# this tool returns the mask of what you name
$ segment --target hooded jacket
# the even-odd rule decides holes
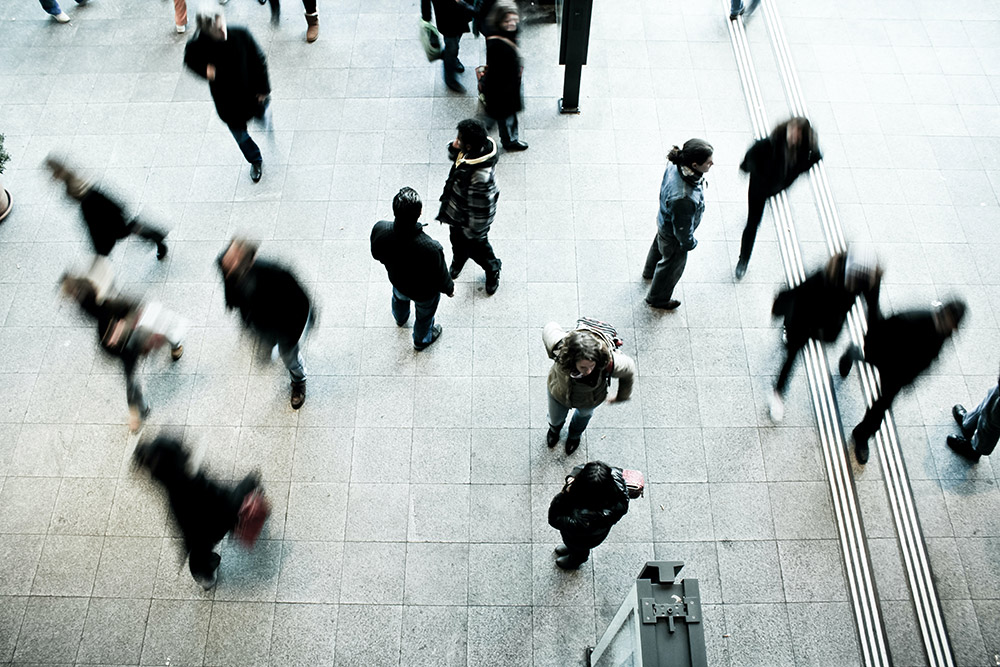
[[[608,507],[600,508],[583,507],[579,505],[579,498],[567,487],[554,497],[550,505],[548,516],[549,525],[559,530],[567,547],[594,548],[604,541],[612,528],[628,511],[629,498],[626,484],[620,470],[612,467],[612,477],[617,488],[621,492]]]
[[[379,221],[373,228],[371,235],[371,255],[386,267],[390,282],[400,292],[415,301],[428,301],[439,293],[448,294],[454,290],[454,283],[449,273],[442,246],[423,231],[424,224],[416,223],[409,225],[401,225],[397,222]]]
[[[213,64],[216,70],[215,79],[209,82],[210,91],[220,119],[227,124],[239,124],[261,115],[261,104],[256,96],[270,94],[271,90],[269,82],[266,59],[262,50],[249,32],[242,28],[228,26],[226,41],[216,40],[199,30],[186,46],[184,63],[197,75],[206,79],[206,65]]]
[[[659,233],[665,237],[675,239],[683,251],[693,250],[697,244],[694,234],[699,225],[705,208],[703,189],[703,181],[684,176],[679,165],[670,163],[667,167],[661,184],[660,197],[660,205],[657,219]]]
[[[294,276],[287,269],[257,258],[242,276],[234,272],[227,277],[223,274],[226,307],[239,309],[244,323],[265,339],[292,346],[301,338],[310,315],[311,307],[309,298]],[[221,254],[218,261],[221,270]]]
[[[611,378],[618,378],[618,388],[616,400],[621,401],[630,399],[634,379],[635,363],[629,356],[616,351],[611,351],[611,363],[608,368],[596,369],[588,376],[577,379],[573,378],[557,363],[553,364],[548,374],[547,387],[553,398],[563,405],[572,408],[589,408],[596,407],[603,403],[607,397]],[[556,322],[550,322],[543,329],[543,340],[548,356],[553,359],[558,348],[567,334]],[[595,335],[595,339],[606,345],[602,339]]]
[[[462,153],[449,144],[449,156],[454,162],[440,198],[441,206],[436,219],[444,223],[461,228],[467,238],[485,238],[494,219],[499,192],[495,182],[495,169],[499,152],[492,137],[487,137],[487,149],[483,154],[474,156]]]

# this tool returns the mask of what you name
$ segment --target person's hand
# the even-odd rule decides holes
[[[266,94],[259,94],[256,96],[258,102],[262,103],[267,99],[268,95]]]
[[[452,290],[445,295],[449,297],[449,298],[453,298],[455,293],[454,288],[452,288]]]
[[[613,396],[609,396],[606,400],[607,403],[614,403],[618,401],[617,397]]]
[[[206,78],[210,81],[214,81],[216,77],[216,67],[212,64],[208,64],[206,67]]]

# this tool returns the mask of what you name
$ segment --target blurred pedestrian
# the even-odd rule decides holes
[[[989,456],[994,450],[1000,436],[1000,377],[998,377],[998,383],[989,390],[985,397],[976,409],[969,413],[961,404],[954,405],[952,413],[961,430],[961,436],[948,436],[946,441],[948,446],[959,455],[974,463],[982,456]]]
[[[748,18],[756,9],[759,4],[760,0],[751,0],[747,6],[744,6],[743,0],[731,0],[731,7],[730,20],[736,20],[739,16],[744,15]]]
[[[466,119],[457,124],[458,135],[448,148],[449,158],[454,161],[440,199],[441,205],[436,219],[451,226],[450,237],[453,255],[450,271],[451,279],[457,279],[469,258],[484,269],[486,276],[485,290],[490,296],[498,290],[502,262],[496,256],[488,238],[488,232],[494,220],[499,192],[495,182],[495,173],[498,151],[493,139],[488,136],[483,124],[474,119]]]
[[[185,48],[185,64],[192,72],[208,80],[211,94],[220,118],[228,127],[250,167],[250,175],[253,182],[259,182],[262,175],[262,156],[259,148],[247,131],[247,122],[254,118],[262,121],[269,132],[272,128],[269,100],[271,90],[265,55],[247,29],[228,26],[220,8],[212,11],[202,10],[196,16],[197,31]]]
[[[230,531],[247,544],[255,541],[269,513],[269,507],[263,498],[260,479],[256,474],[247,475],[237,485],[223,484],[209,479],[201,471],[193,472],[188,469],[190,456],[182,442],[174,437],[159,436],[150,442],[141,442],[132,454],[135,466],[148,470],[152,478],[162,485],[167,493],[171,514],[183,538],[192,576],[206,591],[215,586],[221,558],[213,549]]]
[[[319,24],[317,6],[317,0],[303,0],[303,4],[305,12],[305,17],[307,25],[306,40],[309,43],[315,42],[318,38],[319,32]],[[272,24],[278,25],[280,21],[280,0],[264,0],[259,0],[260,4],[264,4],[265,1],[269,2],[270,7]],[[225,0],[220,4],[226,4],[229,0]]]
[[[517,113],[523,109],[522,86],[522,64],[517,43],[519,17],[516,4],[509,0],[497,0],[487,20],[489,31],[486,37],[486,73],[483,78],[482,88],[487,114],[498,123],[502,147],[508,151],[520,151],[528,148],[527,144],[519,140]]]
[[[58,23],[67,23],[70,21],[70,17],[63,11],[58,2],[58,0],[39,0],[41,7],[55,19]],[[75,0],[78,5],[85,5],[89,0]]]
[[[567,333],[555,322],[547,323],[541,332],[548,357],[554,361],[547,378],[548,406],[548,430],[545,441],[550,448],[558,443],[563,426],[570,410],[574,410],[565,444],[566,455],[574,453],[579,446],[581,437],[597,407],[604,403],[624,402],[631,397],[636,364],[630,357],[616,350],[616,344],[603,332],[587,324],[587,320],[580,320],[576,329]],[[617,396],[608,397],[612,377],[618,379]]]
[[[76,173],[55,157],[49,156],[45,162],[54,179],[61,181],[64,185],[68,196],[79,202],[81,213],[88,230],[95,253],[98,257],[106,258],[119,240],[135,235],[156,245],[158,261],[165,258],[168,251],[165,241],[166,232],[150,225],[142,223],[126,214],[122,205]]]
[[[262,351],[270,352],[277,346],[279,354],[291,377],[291,407],[297,410],[303,405],[306,395],[306,370],[300,348],[313,319],[313,311],[309,297],[290,271],[274,263],[257,259],[258,245],[246,239],[234,238],[219,257],[217,262],[223,278],[226,309],[239,308],[244,325],[257,337]]]
[[[962,301],[954,300],[944,304],[936,303],[931,310],[908,311],[883,319],[877,314],[869,319],[864,352],[852,345],[840,358],[839,369],[841,377],[847,377],[854,361],[865,361],[878,369],[880,378],[880,394],[852,432],[858,463],[865,464],[869,457],[868,439],[876,433],[897,394],[912,382],[936,360],[943,345],[958,327],[965,314],[966,306]]]
[[[417,191],[404,186],[393,199],[394,221],[378,221],[371,232],[371,252],[373,257],[385,265],[392,287],[391,311],[398,326],[404,326],[410,315],[410,301],[414,302],[416,317],[413,328],[413,345],[416,350],[423,350],[439,338],[443,328],[433,321],[442,293],[453,298],[455,285],[449,273],[442,246],[423,231],[424,225],[418,221],[423,207]]]
[[[126,384],[126,393],[130,414],[129,426],[131,431],[138,431],[150,411],[150,407],[145,397],[136,372],[141,358],[166,344],[170,345],[172,361],[178,361],[183,353],[182,337],[185,325],[180,317],[156,303],[142,303],[126,298],[111,298],[98,302],[96,289],[93,283],[86,278],[64,274],[61,280],[62,291],[67,296],[75,300],[84,312],[94,319],[101,347],[109,354],[122,361]]]
[[[739,260],[735,271],[736,279],[740,280],[745,276],[767,199],[776,195],[788,188],[800,175],[806,172],[822,158],[818,145],[817,136],[808,119],[801,117],[794,117],[784,123],[778,125],[769,136],[756,141],[747,152],[739,169],[750,175],[747,222],[742,236]]]
[[[621,469],[613,468],[602,461],[592,461],[583,466],[576,474],[567,476],[562,491],[554,497],[550,505],[548,516],[549,525],[560,531],[563,543],[555,549],[557,566],[565,570],[577,569],[588,560],[590,551],[604,541],[612,528],[628,511],[629,494]]]
[[[432,18],[432,4],[437,27],[444,40],[443,66],[444,80],[448,88],[459,93],[465,93],[465,87],[459,82],[458,75],[466,71],[458,56],[461,36],[470,31],[469,23],[476,13],[473,4],[465,0],[421,0],[421,12],[424,21],[430,22]]]
[[[680,301],[673,298],[673,292],[684,271],[688,253],[698,245],[694,234],[701,221],[704,210],[704,176],[713,164],[713,147],[704,140],[694,138],[688,140],[681,149],[674,145],[666,157],[670,163],[667,167],[660,187],[660,202],[657,220],[658,230],[648,253],[642,277],[652,283],[645,301],[651,307],[668,310],[673,310],[680,306]]]
[[[784,318],[785,346],[785,359],[776,382],[770,404],[770,417],[775,422],[781,422],[784,414],[783,399],[790,374],[796,358],[811,337],[825,343],[832,343],[838,338],[848,315],[858,296],[864,296],[869,311],[868,320],[878,318],[878,304],[882,272],[873,253],[863,248],[852,247],[848,252],[839,253],[830,258],[824,269],[815,272],[797,286],[781,291],[775,299],[771,316]]]

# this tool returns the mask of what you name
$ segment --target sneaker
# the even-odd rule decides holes
[[[261,180],[262,174],[262,162],[256,162],[251,164],[250,173],[251,180],[255,183],[257,183]]]
[[[184,350],[183,346],[184,345],[180,344],[175,347],[171,349],[171,357],[173,361],[178,361],[182,357]]]
[[[293,381],[291,384],[291,395],[290,402],[291,406],[294,410],[298,410],[304,403],[306,396],[306,382],[304,381],[297,382]]]
[[[560,432],[549,428],[547,432],[546,439],[547,447],[552,448],[559,442]]]
[[[781,395],[778,391],[774,391],[769,401],[769,412],[772,422],[779,423],[783,420],[784,412],[784,408],[783,399]]]
[[[55,21],[62,23],[66,23],[70,22],[70,17],[64,12],[60,12],[59,14],[54,16]]]
[[[977,463],[981,455],[973,450],[971,442],[964,437],[948,436],[946,439],[947,446],[960,456],[973,463]]]
[[[740,260],[737,265],[735,271],[735,277],[737,281],[741,281],[746,274],[748,266],[748,262]]]
[[[485,290],[488,295],[492,295],[498,290],[500,277],[500,270],[487,275],[486,279]]]
[[[435,324],[432,328],[432,334],[431,339],[429,342],[421,344],[414,343],[414,349],[418,351],[422,351],[432,344],[441,336],[443,329],[441,325]]]
[[[178,34],[182,34],[186,32],[186,25],[176,25],[175,27],[176,31]]]

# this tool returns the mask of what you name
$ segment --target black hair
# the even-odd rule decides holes
[[[395,219],[400,222],[410,222],[415,223],[420,217],[422,210],[422,203],[418,193],[413,189],[409,187],[403,187],[395,196],[393,200],[392,207]]]
[[[610,507],[621,500],[622,490],[616,483],[613,469],[607,464],[601,461],[591,461],[586,464],[570,485],[569,492],[578,506],[590,509],[605,509]]]
[[[676,145],[672,147],[667,156],[668,161],[676,165],[689,167],[693,164],[702,164],[712,157],[714,150],[711,144],[704,140],[696,138],[692,138],[685,142],[682,148],[678,148]]]
[[[470,150],[468,151],[474,153],[484,150],[487,144],[487,133],[483,124],[479,121],[475,119],[466,119],[459,122],[457,126],[458,134],[461,143]]]

